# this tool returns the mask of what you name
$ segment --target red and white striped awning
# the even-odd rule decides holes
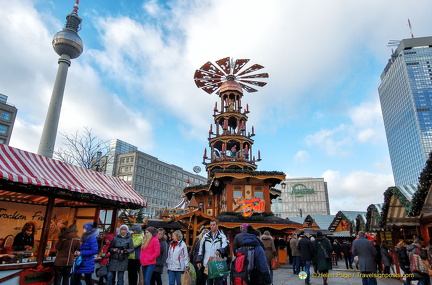
[[[86,169],[32,153],[15,148],[0,143],[0,179],[6,180],[20,184],[43,186],[67,190],[74,192],[93,195],[109,200],[118,202],[122,204],[133,204],[138,207],[146,207],[149,203],[140,195],[125,181],[121,179],[94,171]],[[0,194],[7,196],[11,194],[11,190],[0,189]],[[41,197],[36,197],[34,196],[30,199],[44,199]],[[55,190],[52,194],[55,195]]]

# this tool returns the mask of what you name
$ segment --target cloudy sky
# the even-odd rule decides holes
[[[365,211],[368,205],[383,202],[383,192],[394,184],[377,91],[381,73],[392,51],[387,42],[410,37],[409,20],[415,37],[431,36],[432,18],[432,2],[428,0],[401,1],[379,0],[350,1],[331,0],[325,1],[183,0],[173,1],[111,0],[81,0],[78,13],[83,20],[79,34],[85,44],[84,53],[72,62],[68,75],[59,128],[60,132],[71,134],[89,127],[101,140],[121,139],[166,162],[178,165],[191,172],[194,165],[201,165],[203,151],[208,145],[207,137],[217,96],[209,95],[196,87],[193,80],[194,71],[208,61],[215,61],[226,57],[251,59],[249,64],[260,63],[269,75],[268,84],[256,93],[245,93],[242,104],[248,103],[250,111],[248,127],[255,126],[254,150],[261,150],[261,160],[258,170],[283,171],[289,177],[323,177],[328,184],[332,215],[341,209]],[[8,95],[8,102],[19,109],[10,145],[33,152],[37,150],[58,66],[58,57],[51,46],[52,36],[64,27],[66,15],[72,11],[74,0],[0,0],[0,93]],[[59,135],[56,148],[63,143]]]

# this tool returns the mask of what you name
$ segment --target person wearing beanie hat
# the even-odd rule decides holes
[[[100,263],[99,263],[101,267],[100,266],[97,270],[96,268],[96,274],[98,271],[103,266],[107,266],[108,262],[109,262],[109,258],[111,254],[108,250],[114,238],[114,236],[113,234],[109,234],[104,237],[104,246],[102,247],[101,254],[101,259]],[[106,280],[107,276],[103,276],[99,278],[99,284],[105,284],[107,283],[103,281]]]
[[[86,285],[92,285],[92,275],[95,269],[94,266],[94,257],[98,252],[98,245],[97,238],[99,234],[96,222],[91,222],[83,225],[83,234],[81,238],[82,243],[80,249],[73,254],[76,256],[82,256],[82,261],[80,265],[75,269],[71,281],[71,285],[76,285],[81,284],[81,275],[84,274],[85,278]]]
[[[128,268],[128,257],[134,250],[134,248],[131,236],[129,233],[129,227],[126,225],[121,225],[118,229],[118,233],[114,238],[109,249],[110,254],[108,266],[107,285],[111,285],[114,284],[114,280],[117,275],[117,285],[124,285],[124,273]]]
[[[331,256],[333,249],[330,241],[325,237],[321,231],[318,230],[315,241],[311,244],[313,244],[313,252],[315,259],[316,268],[319,273],[323,275],[323,281],[324,285],[327,285],[328,272],[332,269],[332,264],[331,259],[327,259],[326,256]]]
[[[144,236],[144,234],[142,230],[142,226],[136,225],[132,227],[133,232],[132,235],[132,240],[134,248],[134,252],[133,252],[129,255],[128,270],[128,280],[129,284],[138,284],[139,272],[141,268],[140,257],[141,248]]]
[[[143,241],[140,256],[140,261],[142,266],[142,270],[144,279],[144,285],[150,285],[152,275],[156,264],[156,260],[160,253],[160,246],[158,238],[156,235],[156,231],[154,227],[147,227],[145,231],[145,235]]]

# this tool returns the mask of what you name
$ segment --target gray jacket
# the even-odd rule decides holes
[[[117,234],[114,238],[110,245],[109,252],[111,253],[108,266],[108,271],[128,271],[128,256],[134,251],[134,247],[132,239],[129,233],[122,237],[121,235]],[[113,250],[117,247],[117,251]]]
[[[359,264],[359,268],[361,272],[369,272],[376,273],[377,267],[375,259],[377,252],[372,242],[365,237],[361,237],[353,242],[352,248],[352,252],[354,256],[358,256]]]

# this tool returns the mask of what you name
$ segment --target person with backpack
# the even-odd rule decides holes
[[[58,236],[58,241],[55,246],[57,253],[56,258],[54,262],[54,266],[55,274],[54,285],[61,285],[59,284],[68,285],[71,275],[71,271],[74,261],[74,252],[79,249],[81,239],[77,234],[78,230],[75,224],[71,224],[67,229],[65,227]]]
[[[221,257],[226,250],[228,243],[227,239],[224,233],[218,229],[218,220],[210,220],[210,231],[204,235],[204,236],[201,240],[199,249],[197,267],[200,269],[206,267],[210,257]],[[223,278],[208,279],[208,275],[204,274],[204,279],[207,280],[207,285],[223,285]]]
[[[140,256],[141,248],[144,236],[144,234],[140,225],[136,225],[132,227],[133,232],[131,236],[134,248],[134,251],[129,255],[128,270],[128,284],[130,285],[134,285],[138,284],[139,277],[141,269]]]
[[[231,265],[231,284],[236,285],[265,285],[272,284],[272,281],[264,250],[263,244],[259,237],[259,232],[250,225],[247,226],[247,231],[243,236],[243,246],[237,249],[235,253],[235,257]]]
[[[323,235],[321,231],[318,231],[316,237],[315,241],[313,243],[314,252],[315,260],[318,272],[320,273],[323,278],[323,285],[327,285],[328,271],[332,269],[331,254],[333,249],[330,241]]]

